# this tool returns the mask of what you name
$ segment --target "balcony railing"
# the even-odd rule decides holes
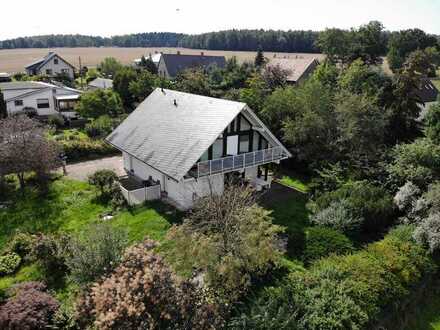
[[[281,147],[274,147],[268,149],[260,150],[222,158],[213,160],[199,162],[191,172],[192,175],[199,177],[215,174],[230,172],[249,167],[251,167],[268,163],[281,160],[287,157],[287,155]]]

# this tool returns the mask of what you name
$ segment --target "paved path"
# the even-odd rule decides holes
[[[67,176],[70,178],[83,181],[87,181],[87,177],[92,174],[98,170],[105,169],[113,170],[119,176],[125,175],[125,172],[123,168],[123,160],[121,156],[116,156],[94,160],[88,161],[67,165]]]

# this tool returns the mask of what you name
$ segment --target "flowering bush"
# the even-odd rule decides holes
[[[14,253],[10,253],[3,256],[0,256],[0,276],[7,275],[9,275],[15,272],[18,268],[21,262],[21,258],[18,254]]]
[[[143,243],[133,246],[127,250],[121,263],[110,276],[92,287],[89,293],[82,298],[77,305],[80,320],[84,323],[92,323],[100,329],[214,329],[223,323],[216,305],[207,302],[199,290],[192,283],[179,279],[164,262],[162,258],[151,251],[157,245],[152,241],[147,240]]]

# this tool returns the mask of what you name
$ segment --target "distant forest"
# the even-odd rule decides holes
[[[115,36],[107,38],[93,36],[75,35],[51,35],[15,38],[15,39],[0,41],[0,49],[29,48],[79,47],[100,47],[104,46],[125,47],[181,47],[198,49],[221,50],[250,51],[255,51],[260,47],[266,51],[289,52],[302,52],[315,53],[319,52],[318,48],[314,45],[320,32],[306,31],[238,30],[228,30],[226,31],[207,33],[196,35],[191,35],[163,32],[165,33],[144,33]]]

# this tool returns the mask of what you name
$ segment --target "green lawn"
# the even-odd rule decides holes
[[[297,173],[292,171],[284,170],[286,169],[281,169],[279,173],[276,174],[276,181],[282,184],[295,189],[299,191],[300,192],[307,193],[310,189],[310,178],[302,174]]]
[[[10,193],[8,207],[0,209],[0,251],[16,230],[33,233],[41,232],[48,233],[55,233],[59,232],[72,233],[79,231],[89,224],[99,222],[102,214],[110,211],[110,207],[104,204],[97,197],[95,188],[86,183],[63,178],[54,181],[50,184],[49,191],[46,195],[40,196],[37,190],[29,187],[22,193],[18,191]],[[163,239],[167,231],[173,223],[181,221],[182,213],[177,211],[173,208],[160,202],[153,202],[142,206],[126,209],[116,213],[113,219],[107,221],[114,226],[127,230],[130,242],[134,243],[148,237],[159,241]],[[0,294],[4,293],[6,289],[17,283],[33,280],[39,280],[43,278],[35,264],[25,263],[16,274],[0,278]],[[57,294],[67,297],[69,293],[69,288],[64,286],[55,288]]]

